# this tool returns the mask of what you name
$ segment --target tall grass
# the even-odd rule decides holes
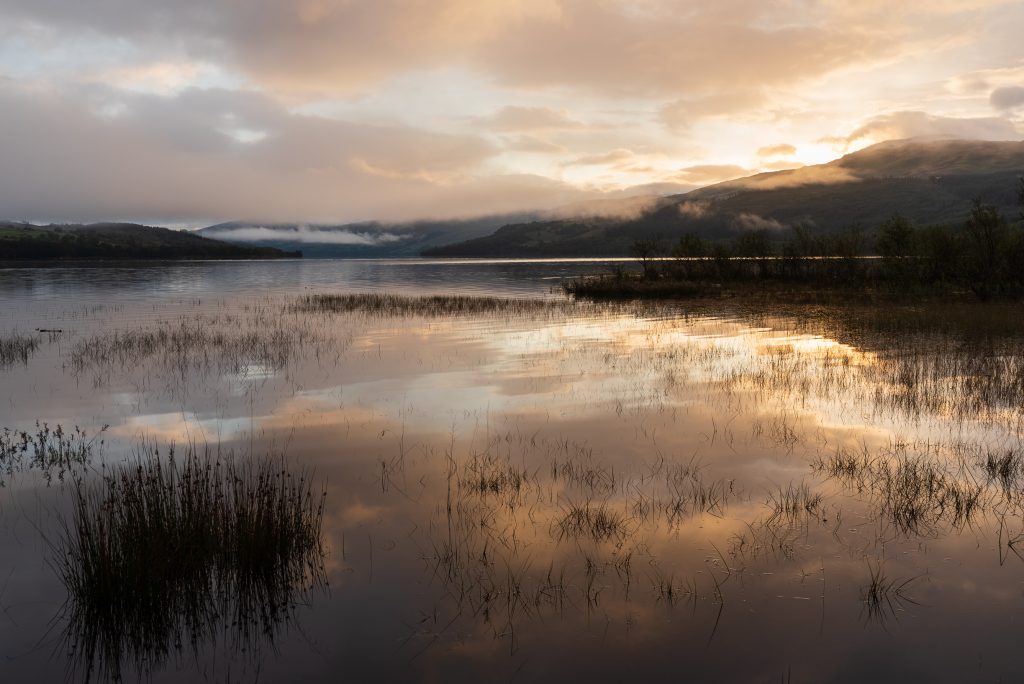
[[[0,369],[4,369],[18,363],[26,363],[39,347],[41,342],[40,337],[21,333],[16,331],[0,335]]]
[[[66,640],[81,676],[118,679],[128,663],[141,673],[149,672],[172,656],[219,637],[235,649],[250,649],[291,621],[295,608],[312,589],[325,584],[321,532],[323,497],[315,494],[309,473],[292,474],[280,459],[270,458],[253,462],[210,456],[190,448],[183,457],[161,456],[158,450],[140,455],[137,465],[116,468],[94,482],[78,481],[73,494],[73,516],[65,522],[56,564],[68,591]]]

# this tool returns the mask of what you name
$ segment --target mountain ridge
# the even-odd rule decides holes
[[[871,229],[897,213],[918,224],[961,223],[970,211],[972,200],[978,198],[1015,217],[1017,177],[1024,175],[1024,141],[917,140],[913,139],[879,143],[824,164],[760,174],[724,182],[669,197],[661,205],[639,217],[627,220],[608,219],[539,221],[504,226],[489,236],[424,251],[424,256],[476,257],[582,256],[626,256],[636,240],[662,239],[672,241],[691,233],[707,240],[730,239],[747,230],[762,230],[780,234],[789,227],[800,226],[828,234],[853,225]]]

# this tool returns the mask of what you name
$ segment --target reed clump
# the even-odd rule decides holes
[[[114,468],[97,481],[78,481],[73,494],[73,516],[65,522],[56,564],[68,591],[66,641],[83,676],[117,679],[128,661],[141,673],[149,672],[188,647],[198,654],[200,644],[221,641],[245,651],[256,647],[261,638],[269,639],[292,618],[296,606],[312,589],[325,585],[321,536],[323,495],[314,492],[310,473],[291,473],[280,458],[246,462],[200,454],[191,447],[183,457],[161,456],[158,450],[140,456],[137,465]]]
[[[25,364],[40,346],[41,340],[39,336],[27,335],[17,331],[0,335],[0,369],[5,369],[17,363]]]
[[[627,535],[627,518],[620,512],[613,509],[605,503],[583,502],[585,503],[570,503],[557,523],[560,538],[573,538],[588,537],[596,542],[607,541],[623,538]]]

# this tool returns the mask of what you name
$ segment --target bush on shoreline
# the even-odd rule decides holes
[[[877,229],[873,255],[862,230],[853,227],[834,236],[816,236],[801,226],[794,227],[780,249],[763,230],[744,231],[730,243],[711,243],[691,234],[683,237],[670,253],[655,240],[638,241],[632,253],[640,261],[640,273],[618,272],[575,279],[563,287],[568,294],[595,299],[676,298],[786,292],[792,294],[818,292],[879,295],[889,297],[969,297],[983,301],[1024,299],[1024,224],[1011,224],[997,210],[976,200],[969,218],[959,231],[945,226],[916,227],[897,214]]]

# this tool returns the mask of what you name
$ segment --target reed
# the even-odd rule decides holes
[[[5,369],[17,363],[26,364],[31,356],[36,352],[42,342],[38,335],[27,335],[17,331],[0,335],[0,369]]]
[[[147,673],[188,648],[197,653],[202,643],[222,640],[240,651],[256,648],[261,639],[272,639],[279,629],[291,621],[295,608],[314,588],[325,585],[321,531],[324,495],[315,495],[309,472],[291,473],[280,457],[248,462],[199,453],[192,447],[180,458],[172,451],[164,458],[157,449],[139,456],[136,465],[114,468],[97,481],[77,481],[73,494],[73,514],[64,524],[55,562],[69,594],[65,640],[72,654],[72,663],[83,677],[120,678],[123,667],[130,663],[139,673]]]

